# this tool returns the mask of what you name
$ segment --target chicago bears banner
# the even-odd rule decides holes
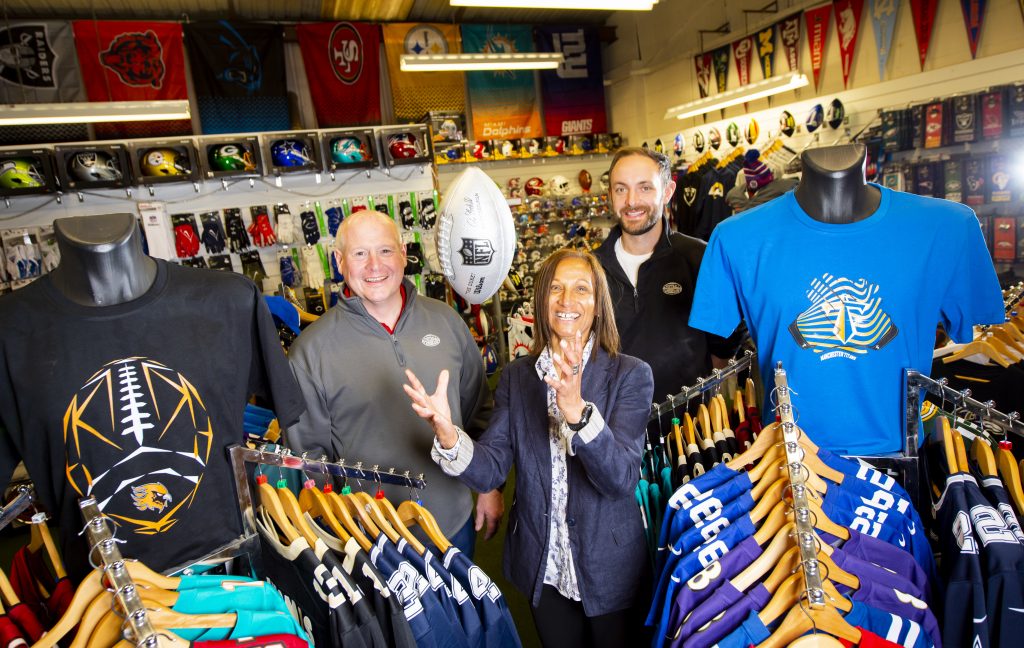
[[[222,20],[186,23],[184,29],[201,125],[203,134],[288,130],[291,126],[288,102],[281,25]]]
[[[295,26],[319,127],[370,125],[381,124],[380,93],[380,29],[378,25],[367,23],[338,22],[302,24]]]
[[[880,80],[884,80],[886,75],[887,62],[891,49],[895,23],[899,8],[899,0],[869,0],[869,13],[871,17],[876,44]]]
[[[776,24],[785,53],[790,72],[799,72],[800,34],[800,20],[801,14],[798,13],[781,20]]]
[[[162,22],[106,21],[81,20],[73,23],[79,62],[89,101],[183,100],[188,98],[186,82],[182,28],[180,23]],[[188,119],[156,122],[95,123],[96,134],[103,138],[160,136],[192,133],[191,123]]]
[[[847,87],[857,40],[861,15],[863,7],[863,0],[835,0],[835,17],[839,39],[844,87]]]
[[[466,73],[469,92],[474,138],[478,140],[536,137],[543,135],[539,108],[539,101],[535,90],[534,70],[503,70]],[[468,53],[510,53],[535,51],[531,26],[505,25],[468,24],[461,27],[463,50]]]
[[[819,86],[820,76],[823,61],[824,51],[831,11],[831,4],[825,4],[806,10],[804,14],[806,21],[809,40],[813,77],[816,90]]]
[[[462,52],[458,26],[449,24],[403,23],[387,23],[382,26],[395,118],[400,122],[420,120],[428,111],[446,111],[465,112],[465,77],[463,72],[405,72],[400,69],[400,57],[404,54],[453,54]]]
[[[86,97],[79,72],[75,50],[71,23],[63,21],[5,21],[0,27],[0,102],[9,104],[32,103],[53,103],[83,101]]]
[[[938,0],[910,0],[912,18],[918,47],[921,69],[923,69],[929,47],[936,14]]]
[[[549,135],[564,135],[602,133],[607,131],[601,51],[597,30],[592,28],[545,26],[534,28],[538,52],[562,52],[566,61],[555,70],[544,70],[540,72],[541,96],[544,108],[545,133]]]
[[[968,37],[972,58],[975,58],[980,37],[980,32],[986,4],[986,0],[961,0],[961,4],[964,22]]]

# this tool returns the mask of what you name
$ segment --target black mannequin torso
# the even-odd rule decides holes
[[[861,220],[875,212],[881,202],[881,193],[877,188],[866,183],[865,174],[866,150],[864,146],[856,144],[806,150],[801,156],[802,168],[801,180],[795,191],[795,198],[802,209],[815,220],[828,223],[849,223]]]
[[[109,306],[134,300],[143,295],[153,284],[157,271],[156,262],[143,253],[139,228],[132,214],[121,213],[82,217],[62,218],[54,221],[55,235],[61,257],[59,264],[48,276],[53,285],[72,302],[85,306]]]

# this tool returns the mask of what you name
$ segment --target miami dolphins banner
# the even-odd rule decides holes
[[[930,43],[936,14],[938,0],[910,0],[911,13],[917,42],[921,69],[923,69]]]
[[[718,93],[724,92],[727,90],[729,71],[729,65],[731,53],[731,45],[725,45],[711,52]]]
[[[607,132],[607,125],[600,42],[596,29],[571,26],[537,26],[534,32],[537,42],[537,52],[562,52],[566,61],[555,70],[544,70],[540,72],[541,97],[544,108],[544,122],[546,135],[590,134]]]
[[[804,13],[807,27],[811,58],[812,70],[815,88],[818,90],[821,70],[823,63],[824,49],[827,37],[829,21],[832,7],[830,3],[807,9]]]
[[[801,13],[797,13],[781,20],[776,25],[785,53],[790,72],[799,72],[800,35],[801,28],[800,23]]]
[[[710,93],[710,84],[712,68],[712,57],[710,53],[701,53],[694,57],[696,75],[700,97],[705,99]]]
[[[776,24],[771,26],[756,33],[757,56],[761,66],[763,78],[767,79],[775,75],[775,44]]]
[[[395,119],[400,122],[420,120],[428,111],[444,111],[465,112],[465,76],[463,72],[405,72],[400,69],[400,57],[404,54],[432,54],[461,53],[461,44],[458,27],[451,24],[401,23],[386,23],[382,26]]]
[[[473,127],[474,139],[479,140],[537,137],[543,135],[539,107],[539,101],[535,90],[534,70],[505,70],[466,73]],[[466,24],[461,27],[462,45],[466,53],[507,53],[535,51],[531,26],[509,25]]]
[[[891,51],[895,22],[899,8],[900,0],[869,0],[869,12],[875,37],[880,80],[885,80],[888,57]]]
[[[371,23],[336,22],[300,24],[295,27],[319,128],[381,124],[380,87],[380,59],[379,54],[381,39],[379,26]]]
[[[968,36],[972,59],[976,57],[976,55],[984,13],[986,5],[986,0],[961,0],[961,4],[965,26]]]
[[[291,129],[285,72],[282,29],[280,25],[249,22],[221,20],[185,23],[184,30],[202,132],[208,134],[284,130]]]
[[[0,102],[10,104],[33,103],[54,103],[84,101],[86,97],[79,72],[71,23],[64,21],[14,20],[0,24]]]
[[[835,17],[839,39],[844,87],[848,87],[848,81],[852,66],[852,62],[858,37],[859,27],[863,6],[863,0],[835,0]]]
[[[79,63],[88,98],[92,101],[182,100],[188,98],[187,92],[182,28],[180,23],[162,22],[80,20],[73,23]],[[120,122],[95,124],[97,135],[103,138],[126,137],[152,137],[192,133],[191,121],[187,120],[170,120],[157,122]]]

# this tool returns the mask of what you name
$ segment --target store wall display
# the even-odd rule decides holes
[[[377,139],[372,129],[339,130],[323,131],[321,135],[321,148],[325,165],[325,169],[332,172],[349,168],[366,168],[379,165],[379,156],[376,150]]]
[[[130,179],[130,165],[126,146],[122,144],[91,144],[81,145],[55,146],[54,151],[57,168],[57,173],[61,186],[69,190],[78,191],[84,189],[111,188],[120,188],[128,186]]]
[[[607,131],[601,50],[597,29],[569,26],[538,26],[533,30],[538,52],[562,52],[566,61],[555,70],[546,70],[539,73],[541,98],[544,108],[544,131],[550,135],[581,135],[598,133]]]
[[[260,136],[263,153],[263,158],[267,163],[268,171],[275,175],[286,173],[317,172],[323,169],[324,165],[321,147],[321,138],[316,131],[311,132],[265,133]]]
[[[260,176],[263,167],[261,149],[258,136],[222,136],[220,137],[203,137],[199,139],[200,154],[205,178],[251,177]]]
[[[52,164],[52,153],[46,149],[24,149],[0,151],[0,196],[9,197],[28,194],[50,193],[57,189],[56,178]]]
[[[354,22],[312,23],[299,24],[295,28],[306,72],[319,126],[326,127],[373,125],[381,123],[380,64],[381,27],[377,24]]]
[[[379,129],[378,134],[384,163],[388,167],[399,165],[429,163],[432,155],[429,132],[425,124],[416,125],[388,127]]]
[[[202,175],[192,138],[129,142],[133,176],[136,183],[143,186],[177,182],[197,182]]]
[[[473,139],[480,141],[497,138],[538,137],[544,133],[540,115],[540,101],[535,89],[534,72],[529,70],[503,71],[467,72],[466,76],[473,127]],[[461,28],[463,50],[468,53],[491,52],[524,52],[535,51],[532,30],[528,25],[509,25],[463,24]]]
[[[405,72],[400,69],[400,57],[404,54],[454,54],[462,52],[459,25],[440,23],[388,23],[383,25],[383,32],[390,85],[396,121],[415,121],[430,111],[448,111],[462,113],[466,111],[465,77],[463,72],[432,72],[428,74],[417,72]]]

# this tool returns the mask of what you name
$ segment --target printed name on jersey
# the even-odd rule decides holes
[[[870,351],[882,349],[897,336],[898,330],[882,307],[882,299],[879,293],[879,286],[868,282],[863,278],[855,280],[824,273],[820,279],[816,278],[811,281],[811,288],[805,294],[811,305],[796,317],[787,329],[800,348],[809,349],[820,356],[821,361],[839,358],[854,360]]]

